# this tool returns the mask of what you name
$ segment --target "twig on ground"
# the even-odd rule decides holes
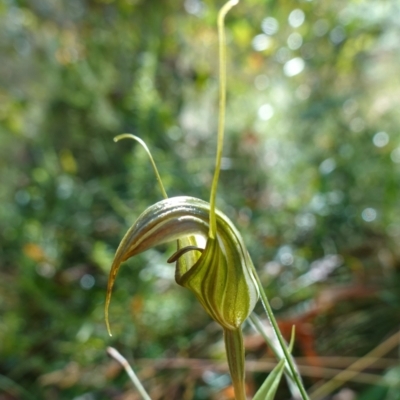
[[[145,400],[151,400],[150,396],[148,395],[140,381],[128,362],[115,348],[111,347],[107,347],[107,353],[119,363],[120,363],[127,373],[133,384]]]

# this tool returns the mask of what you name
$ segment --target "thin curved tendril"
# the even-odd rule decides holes
[[[162,193],[163,197],[167,200],[168,196],[166,192],[159,173],[151,153],[146,144],[143,140],[136,136],[128,133],[123,133],[113,138],[114,142],[118,142],[119,140],[126,139],[130,139],[134,140],[140,144],[144,149],[148,155],[154,171]],[[105,306],[105,317],[107,329],[110,336],[112,336],[109,320],[109,306],[111,299],[111,293],[109,297],[107,293],[107,298]]]
[[[170,256],[166,263],[173,263],[177,261],[182,255],[190,251],[198,251],[202,253],[203,253],[204,249],[200,248],[196,246],[187,246],[177,251],[171,256]]]
[[[161,190],[163,197],[167,200],[168,196],[163,185],[162,181],[155,163],[150,151],[144,141],[138,137],[132,134],[126,133],[114,137],[114,142],[118,142],[120,140],[129,138],[134,140],[138,142],[144,149],[147,153],[149,157],[154,171]]]
[[[212,239],[216,237],[216,214],[215,210],[216,206],[216,196],[217,188],[221,166],[225,121],[226,95],[226,50],[225,41],[224,20],[226,15],[232,7],[239,3],[239,0],[230,0],[223,6],[219,12],[218,17],[219,52],[219,74],[220,78],[219,87],[219,114],[216,165],[211,189],[210,200],[210,226],[209,235]]]

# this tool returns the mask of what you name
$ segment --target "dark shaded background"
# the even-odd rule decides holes
[[[106,282],[114,251],[127,228],[146,207],[162,198],[145,152],[133,142],[112,143],[113,136],[126,131],[141,136],[150,147],[170,196],[184,194],[208,199],[215,158],[218,79],[216,13],[222,2],[191,0],[182,1],[106,0],[2,0],[0,10],[0,399],[138,399],[125,374],[106,356],[105,348],[112,344],[131,360],[153,399],[230,399],[227,372],[195,363],[197,358],[224,360],[221,333],[187,291],[175,285],[173,268],[165,263],[174,246],[152,250],[132,260],[120,271],[111,307],[112,339],[106,333],[103,312]],[[286,335],[294,321],[297,326],[296,354],[301,365],[315,368],[303,374],[308,388],[329,377],[371,351],[399,329],[400,317],[400,208],[399,193],[400,163],[400,3],[394,0],[279,1],[243,0],[228,17],[229,60],[227,129],[218,205],[240,228]],[[399,346],[390,346],[380,361],[327,398],[337,400],[400,400]],[[262,383],[267,371],[255,362],[271,357],[261,340],[250,331],[246,340],[248,356],[261,372],[248,373],[249,395]],[[181,360],[183,367],[160,363],[159,359]],[[289,398],[284,385],[277,398]]]

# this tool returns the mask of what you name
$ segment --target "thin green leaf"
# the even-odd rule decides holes
[[[299,383],[302,384],[299,378],[296,380],[293,376],[293,370],[298,373],[296,365],[290,353],[292,349],[286,349],[287,353],[286,355],[282,345],[287,346],[279,331],[282,340],[279,340],[277,333],[279,330],[278,325],[275,330],[269,318],[268,322],[270,322],[269,329],[262,323],[257,315],[253,312],[249,317],[249,321],[253,327],[264,339],[269,347],[271,348],[278,360],[286,359],[290,361],[285,363],[285,373],[288,385],[293,397],[298,398],[308,399],[307,395],[300,392]],[[294,333],[292,329],[292,338],[293,338]],[[291,338],[291,347],[293,340]]]
[[[283,372],[285,368],[285,360],[283,357],[268,376],[253,398],[253,400],[273,400],[282,377]],[[289,348],[290,353],[292,352],[295,340],[295,326],[293,325],[291,334],[291,338]]]
[[[280,361],[270,373],[266,379],[253,398],[253,400],[273,400],[280,382],[285,366],[285,359],[281,359]]]

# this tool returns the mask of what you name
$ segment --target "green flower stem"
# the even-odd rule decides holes
[[[233,385],[235,394],[235,400],[246,400],[245,385],[245,355],[243,341],[243,337],[241,327],[237,329],[233,330],[224,329],[224,338],[228,364]]]
[[[219,54],[219,111],[218,134],[217,150],[215,171],[211,188],[210,201],[210,225],[209,236],[214,239],[216,235],[217,228],[216,223],[216,196],[217,188],[221,166],[225,123],[226,97],[226,53],[224,24],[224,20],[226,15],[232,7],[238,4],[239,0],[230,0],[223,6],[219,12],[218,17]]]
[[[280,345],[283,351],[290,370],[293,378],[295,382],[298,387],[303,400],[310,400],[306,392],[301,379],[297,371],[287,346],[283,338],[274,315],[272,309],[266,296],[261,282],[256,272],[254,274],[260,292],[261,298],[262,303],[276,335]]]

